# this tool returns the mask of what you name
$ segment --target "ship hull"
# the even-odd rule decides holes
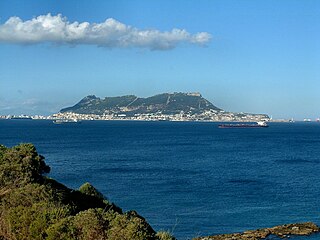
[[[71,120],[54,120],[53,123],[56,124],[80,124],[81,122],[82,121],[76,120],[77,121]]]
[[[268,125],[264,125],[252,124],[222,124],[217,127],[219,128],[265,128],[269,127]]]
[[[30,117],[12,117],[9,119],[16,120],[32,120],[32,118]]]

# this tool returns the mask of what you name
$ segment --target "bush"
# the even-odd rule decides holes
[[[77,231],[73,224],[73,216],[69,216],[69,217],[62,219],[54,224],[50,225],[47,229],[46,232],[47,236],[46,240],[77,240]]]
[[[104,214],[102,209],[89,209],[81,212],[74,217],[74,225],[77,230],[78,234],[78,239],[81,240],[100,240],[107,239],[107,233],[109,222],[104,218]]]
[[[41,181],[43,173],[48,173],[50,170],[49,166],[46,165],[44,161],[44,157],[37,154],[35,147],[31,144],[22,144],[13,148],[7,149],[2,146],[0,148],[0,187],[17,187],[22,186],[27,184]]]
[[[93,187],[90,183],[87,182],[83,184],[79,189],[80,192],[90,196],[92,196],[103,200],[104,198],[104,197],[97,189]]]
[[[129,213],[130,214],[119,214],[115,213],[113,214],[109,214],[108,218],[109,218],[110,223],[108,231],[108,235],[110,239],[117,240],[133,240],[131,239],[140,240],[145,240],[154,239],[155,233],[153,229],[150,226],[144,219],[137,216],[134,216]]]
[[[169,232],[164,231],[160,231],[156,233],[156,238],[159,240],[176,240],[176,238],[172,236]]]

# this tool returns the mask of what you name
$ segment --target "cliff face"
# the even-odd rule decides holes
[[[71,112],[83,114],[108,114],[113,113],[120,114],[133,115],[137,113],[153,113],[160,112],[164,114],[174,114],[179,113],[182,111],[186,113],[200,113],[206,110],[213,110],[220,111],[220,109],[204,98],[202,97],[200,93],[165,93],[146,98],[141,98],[134,95],[130,95],[114,97],[105,97],[104,100],[93,95],[88,96],[84,98],[74,106],[62,109],[60,112]]]

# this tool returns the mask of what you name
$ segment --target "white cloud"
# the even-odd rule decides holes
[[[192,34],[183,29],[172,29],[171,31],[147,30],[142,30],[122,23],[114,19],[110,18],[101,23],[75,22],[70,22],[60,14],[53,16],[50,14],[39,16],[30,20],[23,21],[18,17],[10,17],[4,24],[0,24],[0,42],[22,44],[34,44],[46,42],[57,44],[64,44],[75,45],[84,44],[95,45],[108,48],[147,48],[153,50],[165,50],[174,48],[181,43],[188,43],[200,45],[204,45],[211,39],[211,35],[206,32],[201,32]]]

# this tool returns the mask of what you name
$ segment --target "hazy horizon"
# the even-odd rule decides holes
[[[125,95],[132,94],[144,97],[166,92],[199,92],[208,100],[218,107],[232,112],[264,113],[275,118],[315,119],[320,117],[318,103],[320,99],[319,63],[320,58],[319,37],[319,28],[320,2],[315,0],[305,1],[300,0],[242,1],[231,0],[223,1],[146,1],[142,0],[130,1],[71,1],[56,3],[46,0],[33,0],[26,2],[5,0],[0,2],[0,115],[15,114],[38,114],[47,115],[57,112],[62,108],[74,105],[85,96],[93,94],[100,97]]]

